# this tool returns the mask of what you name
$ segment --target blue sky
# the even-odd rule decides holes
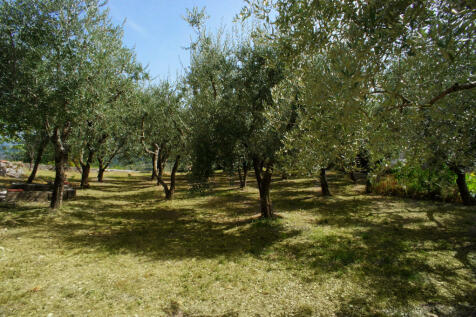
[[[186,13],[186,8],[190,9],[195,6],[200,8],[205,6],[207,12],[210,17],[207,24],[208,29],[214,30],[222,25],[231,27],[235,16],[245,3],[241,0],[122,0],[109,0],[108,5],[113,22],[120,25],[126,18],[124,41],[128,47],[134,47],[139,61],[144,65],[149,65],[148,69],[152,78],[163,79],[175,79],[177,71],[181,71],[182,66],[189,66],[189,53],[183,48],[189,45],[190,40],[194,33],[192,29],[182,18]]]

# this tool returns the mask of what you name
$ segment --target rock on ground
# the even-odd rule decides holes
[[[13,162],[2,160],[0,162],[0,176],[6,177],[10,177],[19,178],[23,176],[24,172],[23,173],[24,165],[22,162]]]

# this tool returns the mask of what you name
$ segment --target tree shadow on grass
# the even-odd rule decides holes
[[[443,306],[433,306],[427,311],[443,316],[465,316],[476,309],[476,288],[468,286],[466,279],[475,279],[476,235],[471,232],[467,209],[453,213],[451,218],[435,221],[435,214],[448,212],[445,205],[428,206],[410,200],[405,201],[408,217],[402,210],[392,211],[394,200],[388,198],[384,204],[371,197],[365,197],[365,203],[359,199],[328,201],[312,212],[320,217],[317,223],[322,230],[317,229],[310,239],[298,241],[285,246],[280,251],[283,255],[290,254],[298,263],[314,270],[314,276],[305,277],[304,282],[311,282],[324,276],[339,276],[350,274],[356,283],[371,291],[370,294],[344,299],[339,316],[381,315],[403,313],[402,308],[410,307],[413,302],[436,303]],[[385,313],[375,311],[375,302],[389,302],[396,310],[389,310]],[[444,288],[460,285],[464,288],[449,291]],[[460,302],[455,302],[454,295],[461,297]],[[434,215],[427,218],[428,214]]]
[[[18,221],[36,227],[32,230],[46,230],[70,248],[99,248],[111,253],[128,252],[146,256],[156,260],[199,258],[212,258],[220,256],[230,256],[248,254],[259,256],[263,251],[279,241],[298,235],[300,231],[286,229],[281,222],[260,220],[250,217],[242,218],[199,214],[196,210],[182,205],[179,199],[177,203],[162,201],[163,193],[161,187],[146,183],[144,179],[127,179],[112,179],[108,185],[93,184],[90,192],[80,192],[76,199],[66,202],[64,209],[56,216],[44,222],[39,218],[40,214],[48,214],[49,208],[40,208],[37,212],[31,213],[26,210],[22,213],[14,214]],[[188,187],[185,177],[181,176],[177,196],[185,195]],[[229,189],[219,187],[218,194],[228,196]],[[102,187],[114,188],[114,191],[104,191]]]
[[[10,186],[14,181],[12,179],[3,177],[0,177],[0,188],[6,188],[10,187]]]
[[[66,216],[33,229],[47,230],[72,249],[99,248],[112,254],[133,253],[155,260],[202,258],[254,256],[267,259],[268,254],[293,270],[304,269],[312,274],[297,274],[304,284],[344,276],[367,292],[343,298],[337,315],[345,316],[393,314],[392,310],[376,309],[380,303],[388,303],[399,314],[416,301],[425,303],[427,311],[444,316],[446,311],[433,303],[454,307],[446,315],[470,312],[476,301],[475,290],[464,279],[475,279],[464,272],[475,272],[476,238],[470,230],[474,223],[470,210],[452,205],[413,201],[408,199],[363,196],[349,197],[345,182],[341,183],[342,193],[329,198],[319,197],[317,189],[309,188],[313,180],[291,180],[278,182],[273,186],[272,197],[276,211],[286,213],[304,210],[312,221],[309,232],[303,232],[282,220],[266,221],[253,218],[258,211],[259,198],[257,191],[235,191],[226,186],[218,186],[210,196],[185,205],[161,202],[161,190],[141,190],[150,186],[141,180],[128,181],[112,180],[119,190],[106,196],[79,196],[76,200],[67,203]],[[41,208],[37,211],[25,209],[23,215],[29,226],[41,213]],[[185,195],[188,184],[182,178],[178,194]],[[462,289],[442,291],[440,284],[447,288],[456,285]],[[133,191],[130,185],[138,187]]]
[[[431,280],[436,280],[448,287],[452,285],[465,285],[465,279],[476,277],[476,229],[468,218],[469,209],[449,204],[421,202],[416,200],[372,195],[354,195],[364,188],[362,184],[350,184],[338,173],[328,177],[334,196],[321,198],[316,180],[279,180],[273,182],[271,195],[274,209],[279,212],[305,211],[317,217],[314,224],[332,232],[319,234],[310,240],[302,239],[292,240],[276,245],[274,259],[280,260],[287,265],[304,265],[314,271],[314,276],[303,276],[304,282],[312,282],[323,277],[344,275],[351,272],[356,282],[371,292],[372,297],[358,296],[344,299],[338,316],[381,315],[405,312],[405,308],[417,301],[426,303],[421,312],[436,313],[442,316],[467,316],[476,310],[476,287],[452,291],[459,302]],[[202,204],[203,208],[221,206],[226,209],[236,208],[230,201],[258,201],[258,194],[246,192],[217,197]],[[396,310],[376,310],[373,301],[390,302]],[[451,219],[438,219],[438,214],[445,216],[449,209],[453,211]],[[241,207],[245,214],[254,212],[250,207]],[[473,273],[473,277],[459,273],[462,269]],[[435,253],[443,253],[435,263],[433,259]],[[353,237],[341,232],[352,232]],[[404,205],[406,210],[397,206]]]
[[[66,225],[57,223],[52,230],[72,248],[99,247],[111,253],[131,252],[149,257],[156,260],[164,260],[190,258],[212,258],[224,255],[228,256],[248,254],[258,255],[265,249],[275,243],[299,234],[296,230],[286,230],[279,222],[255,220],[251,219],[220,222],[197,218],[193,209],[152,208],[143,210],[115,211],[109,211],[101,212],[94,225],[79,231],[72,230]]]
[[[222,190],[218,196],[214,195],[215,192],[205,200],[197,205],[200,209],[211,210],[218,210],[225,213],[230,216],[236,217],[241,216],[250,216],[259,214],[259,198],[256,193],[248,191],[242,191],[238,190],[232,191],[226,191]]]
[[[280,213],[314,209],[319,208],[321,202],[316,199],[321,198],[314,180],[293,179],[287,180],[276,179],[272,184],[270,195],[274,211]],[[212,190],[208,196],[212,196],[198,206],[201,208],[208,209],[219,209],[232,216],[249,215],[259,214],[259,194],[256,188],[256,182],[249,182],[245,190],[240,190],[237,188],[226,187]]]
[[[115,180],[113,181],[111,180],[106,182],[100,183],[91,183],[90,189],[104,192],[113,193],[138,190],[154,186],[154,184],[146,184],[142,181],[136,180],[128,180],[123,182]]]
[[[160,198],[161,188],[150,187],[146,187],[143,189],[151,189],[153,190],[136,191],[132,192],[118,191],[118,193],[105,196],[99,196],[94,193],[88,193],[77,196],[75,200],[71,202],[68,206],[73,206],[77,204],[91,204],[90,207],[94,204],[107,206],[112,202],[125,201],[129,203],[134,204],[138,202],[145,202],[149,203],[154,200],[158,202]]]
[[[0,203],[0,225],[7,227],[18,227],[34,225],[37,223],[40,218],[49,215],[50,211],[47,204],[32,203],[28,204],[2,203]]]

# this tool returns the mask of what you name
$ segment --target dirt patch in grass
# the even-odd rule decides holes
[[[180,175],[176,200],[165,202],[163,192],[143,174],[108,173],[104,183],[93,183],[91,189],[79,191],[76,200],[66,202],[61,212],[52,214],[45,204],[0,205],[0,315],[24,315],[135,316],[396,316],[468,316],[476,311],[476,211],[459,205],[385,197],[363,194],[363,184],[350,184],[345,176],[333,172],[329,177],[333,197],[321,197],[315,181],[310,179],[275,180],[272,189],[273,202],[279,218],[268,221],[258,219],[258,195],[253,181],[246,190],[230,187],[229,177],[216,176],[211,191],[205,195],[190,196],[185,176]],[[51,179],[51,172],[41,171],[42,179]],[[70,180],[79,179],[79,175],[70,172]]]

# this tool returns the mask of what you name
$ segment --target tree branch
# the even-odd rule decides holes
[[[120,144],[105,161],[105,163],[104,165],[106,169],[112,161],[122,148],[123,146],[123,144]]]
[[[142,144],[146,153],[151,154],[155,154],[155,152],[150,150],[146,144],[145,141],[145,131],[144,127],[145,123],[145,115],[142,119],[141,126],[141,131],[142,133],[140,137],[141,141]]]
[[[449,94],[459,91],[472,89],[476,87],[476,82],[472,82],[470,83],[465,84],[459,85],[461,84],[456,83],[452,86],[439,94],[429,101],[426,105],[432,105]]]
[[[79,162],[82,168],[83,167],[85,166],[84,157],[83,158],[84,154],[83,148],[81,148],[79,155]]]

